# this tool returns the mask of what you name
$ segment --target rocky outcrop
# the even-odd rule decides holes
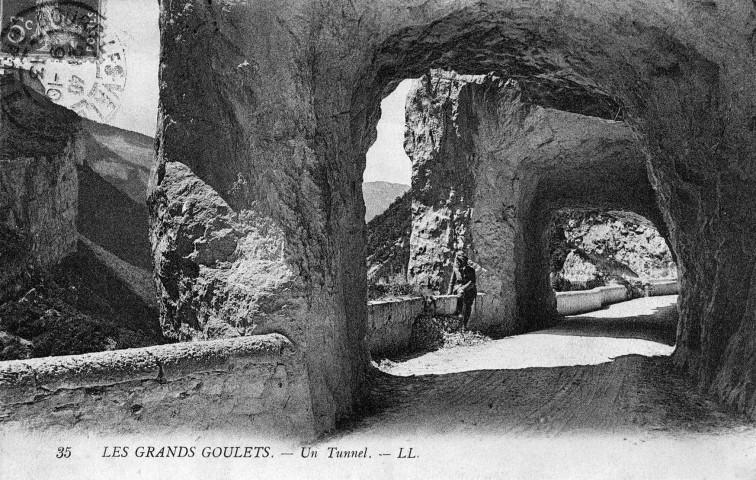
[[[291,332],[289,311],[298,307],[297,293],[298,287],[293,271],[281,262],[283,251],[283,233],[273,224],[253,211],[236,212],[215,192],[184,165],[176,163],[167,165],[165,185],[171,188],[153,193],[152,206],[161,222],[161,230],[154,232],[156,277],[160,300],[163,333],[169,338],[181,341],[224,338],[277,331]],[[292,293],[287,300],[276,294],[283,289]]]
[[[568,288],[554,288],[558,291],[565,290],[584,290],[602,286],[613,280],[626,283],[638,279],[638,275],[625,265],[612,259],[589,253],[577,249],[568,253],[558,274],[560,280],[566,281]]]
[[[444,249],[458,248],[458,239],[472,239],[477,263],[507,267],[490,269],[486,288],[498,292],[502,318],[512,319],[507,329],[527,328],[548,313],[548,258],[544,255],[549,211],[590,201],[596,208],[633,210],[657,224],[663,221],[649,209],[659,205],[682,276],[681,325],[676,358],[708,389],[713,383],[722,397],[756,399],[752,379],[753,314],[749,309],[756,256],[755,222],[756,175],[754,171],[756,90],[752,2],[556,1],[533,2],[305,1],[296,0],[247,2],[187,0],[161,3],[161,102],[158,165],[152,177],[151,228],[159,282],[165,260],[175,273],[161,302],[167,324],[177,322],[195,330],[193,316],[169,317],[181,294],[215,277],[190,255],[195,249],[172,243],[184,203],[210,213],[219,203],[199,190],[181,188],[186,179],[180,164],[220,196],[233,212],[255,211],[256,225],[242,233],[256,244],[278,244],[282,253],[271,267],[288,278],[259,298],[297,300],[286,316],[302,331],[294,340],[305,350],[317,429],[329,428],[359,400],[366,379],[364,206],[360,187],[367,149],[374,139],[380,100],[399,81],[438,68],[516,79],[522,88],[519,103],[496,96],[502,89],[425,83],[429,101],[428,128],[416,128],[418,144],[439,145],[447,155],[417,171],[412,184],[430,190],[417,206],[437,218]],[[415,273],[425,284],[436,282],[447,267],[428,241],[424,248],[431,268]],[[179,239],[209,240],[228,227],[225,220]],[[466,110],[476,103],[457,102],[457,90],[487,107],[476,112],[491,117],[486,122]],[[476,237],[475,222],[491,225],[486,236]],[[435,92],[448,92],[450,99],[446,107]],[[478,140],[455,134],[477,130]],[[455,175],[461,188],[442,182]],[[473,155],[486,142],[485,157]],[[425,151],[429,159],[438,152],[429,146]],[[498,261],[515,256],[521,264]],[[731,366],[746,358],[744,369]],[[419,248],[424,237],[412,234]]]
[[[78,116],[62,107],[58,107],[24,83],[15,75],[10,73],[0,76],[0,90],[2,106],[0,115],[0,230],[0,299],[24,287],[24,278],[30,270],[52,266],[76,250],[77,234],[76,226],[78,185],[75,137],[78,126]]]
[[[677,277],[677,270],[672,255],[665,240],[648,220],[628,212],[609,212],[561,211],[554,215],[550,228],[549,248],[551,253],[551,273],[575,281],[575,276],[563,265],[571,252],[577,250],[585,260],[591,261],[589,257],[595,257],[594,267],[600,267],[600,263],[614,262],[624,266],[627,274],[638,279],[653,279]],[[610,269],[605,269],[607,275],[611,275]]]

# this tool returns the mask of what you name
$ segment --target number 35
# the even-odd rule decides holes
[[[70,447],[58,447],[57,451],[56,458],[68,458],[71,456],[71,452]]]

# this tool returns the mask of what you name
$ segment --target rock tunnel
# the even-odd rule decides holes
[[[413,187],[413,230],[410,243],[409,277],[418,287],[439,291],[448,285],[455,250],[465,250],[481,268],[479,287],[493,297],[479,325],[512,334],[546,325],[556,316],[554,296],[549,281],[547,229],[551,214],[562,208],[575,208],[632,211],[648,218],[664,232],[664,223],[646,174],[644,157],[630,128],[623,122],[551,108],[551,99],[528,90],[516,81],[489,76],[464,76],[436,70],[423,78],[408,102],[406,148],[414,164]]]
[[[150,183],[151,237],[164,333],[176,339],[211,338],[231,325],[245,334],[284,332],[305,351],[317,430],[327,430],[361,403],[369,366],[365,343],[365,230],[361,183],[367,149],[374,140],[380,101],[398,81],[440,69],[484,77],[467,83],[447,77],[425,82],[413,122],[416,165],[412,186],[423,194],[414,207],[439,215],[439,200],[455,213],[453,242],[468,236],[481,260],[502,264],[486,281],[500,292],[501,323],[510,331],[527,330],[550,316],[542,271],[544,241],[524,242],[526,238],[543,239],[547,215],[556,208],[587,205],[631,210],[651,219],[670,240],[683,278],[675,361],[706,390],[754,417],[756,396],[753,386],[756,340],[756,241],[753,237],[756,201],[756,64],[754,60],[756,8],[752,2],[590,2],[583,0],[532,2],[443,1],[415,2],[306,1],[212,2],[162,2],[158,162]],[[412,273],[419,282],[436,281],[442,265]],[[454,185],[443,183],[447,172],[460,172]],[[501,263],[509,248],[519,261]],[[450,149],[437,166],[438,148]],[[510,241],[490,244],[493,233]],[[463,215],[474,201],[474,214]]]

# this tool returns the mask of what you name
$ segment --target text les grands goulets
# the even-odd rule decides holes
[[[197,456],[204,458],[269,458],[271,455],[269,446],[238,446],[214,447],[208,446],[200,449],[194,446],[164,446],[160,447],[152,446],[138,446],[134,448],[127,446],[105,446],[102,457],[109,458],[125,458],[131,456],[139,458],[193,458]]]

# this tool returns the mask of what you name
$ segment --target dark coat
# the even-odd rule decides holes
[[[455,285],[464,285],[472,281],[472,285],[462,293],[463,297],[471,298],[475,298],[477,294],[476,281],[476,274],[475,269],[467,265],[458,270],[455,267],[451,280],[448,293],[453,294]]]

